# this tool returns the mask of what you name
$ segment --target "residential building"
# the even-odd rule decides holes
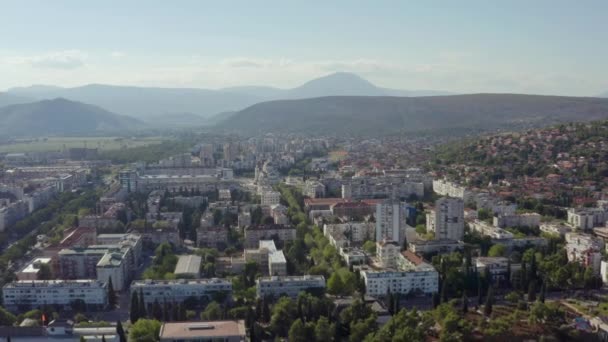
[[[400,234],[402,226],[405,225],[405,219],[399,202],[393,201],[387,201],[382,203],[378,203],[376,207],[376,213],[375,217],[376,221],[376,240],[377,242],[386,240],[389,241],[401,242],[402,238]]]
[[[510,272],[509,268],[510,266],[508,258],[504,257],[479,257],[472,259],[479,273],[483,274],[487,268],[491,275],[492,275],[492,279],[496,281],[500,280],[504,280],[509,273]]]
[[[242,342],[247,341],[247,334],[244,320],[235,320],[233,321],[209,321],[187,322],[179,322],[163,323],[160,330],[159,337],[160,342],[182,342],[186,341],[191,342],[216,341],[229,342]]]
[[[51,258],[35,258],[20,271],[16,273],[17,279],[20,280],[38,280],[39,276],[40,269],[42,265],[47,265],[50,269]]]
[[[567,212],[567,221],[569,225],[576,229],[586,230],[590,230],[595,227],[602,226],[608,221],[608,211],[601,207],[596,208],[569,208]]]
[[[271,190],[266,190],[261,193],[261,205],[264,206],[270,206],[280,204],[280,192]]]
[[[451,182],[444,179],[440,180],[433,180],[432,184],[433,188],[433,191],[439,195],[444,196],[459,198],[466,202],[467,202],[471,199],[472,193],[464,187],[452,182]]]
[[[99,281],[107,283],[112,280],[113,289],[116,291],[122,291],[126,285],[131,276],[129,273],[128,260],[125,259],[125,254],[118,252],[106,252],[96,265],[96,276]]]
[[[376,224],[372,222],[347,222],[349,223],[333,224],[324,224],[323,229],[324,236],[325,236],[330,240],[331,244],[337,248],[345,246],[349,246],[352,244],[360,244],[366,241],[374,239],[376,230]]]
[[[253,225],[246,228],[244,233],[245,241],[245,248],[256,248],[260,240],[267,240],[272,239],[277,242],[282,241],[280,242],[292,241],[296,239],[296,228],[290,225],[271,224],[269,225]]]
[[[460,198],[443,197],[436,201],[434,210],[427,214],[427,230],[435,232],[435,239],[439,239],[462,240],[464,236],[464,201]]]
[[[494,239],[511,239],[515,236],[513,234],[501,228],[496,227],[486,222],[478,220],[475,220],[471,222],[470,221],[469,226],[471,230],[477,232],[483,236],[488,236]]]
[[[445,239],[436,239],[434,240],[424,240],[408,241],[408,249],[415,253],[420,254],[446,253],[450,253],[455,251],[464,249],[464,242],[455,240]]]
[[[416,182],[401,178],[385,177],[363,177],[359,178],[354,178],[342,185],[342,198],[349,199],[390,198],[398,198],[407,199],[413,196],[420,198],[424,197],[424,184],[421,182]]]
[[[80,300],[84,302],[89,310],[100,310],[106,307],[108,303],[106,284],[97,280],[81,280],[32,280],[11,282],[5,285],[2,292],[3,298],[3,305],[10,310],[18,310],[22,312],[34,308],[40,308],[46,305],[53,306],[58,306],[70,310],[72,305],[75,301]]]
[[[282,276],[287,275],[287,262],[282,250],[277,250],[277,249],[273,240],[259,240],[259,249],[246,249],[244,254],[246,262],[253,261],[257,263],[260,270],[271,276]]]
[[[361,274],[366,286],[366,295],[377,297],[382,297],[387,295],[387,293],[399,293],[403,294],[412,293],[417,293],[430,294],[438,292],[439,280],[438,272],[428,263],[411,251],[404,251],[397,256],[396,263],[397,268],[390,268],[382,270],[376,270],[368,268],[361,268]]]
[[[366,264],[368,260],[368,255],[363,249],[355,247],[339,247],[339,253],[349,267],[355,265],[359,265]]]
[[[563,236],[567,233],[572,231],[572,228],[569,226],[564,224],[551,222],[546,222],[548,223],[542,223],[540,224],[540,228],[541,232]]]
[[[52,321],[46,326],[0,326],[0,342],[46,342],[50,341],[73,342],[78,342],[83,340],[89,342],[119,342],[120,338],[116,330],[116,326],[100,327],[74,327],[73,321],[56,319]]]
[[[195,279],[200,278],[200,272],[202,261],[202,257],[195,255],[181,255],[178,260],[175,269],[174,273],[177,278],[191,278]]]
[[[143,291],[145,304],[150,305],[157,301],[161,303],[165,301],[172,303],[182,303],[189,299],[206,302],[213,300],[214,296],[221,293],[226,295],[230,298],[232,291],[232,283],[229,279],[219,278],[212,278],[208,279],[200,279],[152,280],[141,280],[133,281],[130,288],[131,293],[136,292]]]
[[[197,246],[202,247],[222,249],[226,247],[228,242],[228,238],[229,228],[222,226],[213,226],[209,227],[202,227],[197,229]]]
[[[310,198],[321,198],[325,197],[326,190],[325,185],[317,180],[307,180],[304,185],[303,190],[303,195]]]
[[[600,275],[601,257],[602,257],[601,252],[604,248],[605,245],[603,240],[588,234],[570,233],[565,234],[567,256],[569,262],[579,262],[585,267],[592,267],[596,275]]]
[[[537,213],[525,213],[521,214],[517,214],[501,215],[493,217],[493,222],[494,226],[502,228],[513,227],[539,227],[540,225],[541,215]]]
[[[325,288],[325,278],[320,275],[306,275],[302,276],[281,276],[261,277],[256,280],[257,298],[264,298],[270,296],[274,298],[277,298],[281,296],[287,296],[292,298],[296,298],[300,292],[307,291],[314,291],[323,292]]]

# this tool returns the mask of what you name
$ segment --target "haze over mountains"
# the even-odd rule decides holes
[[[50,86],[35,86],[10,89],[7,94],[36,100],[62,98],[96,105],[113,112],[146,120],[156,119],[161,116],[169,116],[186,113],[208,117],[224,112],[237,111],[259,102],[282,99],[296,99],[326,96],[348,95],[355,96],[381,96],[385,95],[400,96],[445,95],[447,92],[433,91],[405,91],[381,88],[354,74],[348,73],[336,73],[307,82],[299,87],[291,89],[283,89],[261,86],[255,86],[233,87],[216,90],[188,88],[160,88],[104,85],[94,84],[71,88],[65,88]]]
[[[77,134],[93,134],[103,132],[123,132],[143,127],[143,123],[137,119],[112,113],[96,106],[71,101],[64,99],[55,99],[29,103],[12,105],[0,108],[0,136],[7,136],[11,137],[26,136],[68,135]]]
[[[545,126],[561,122],[598,120],[608,118],[608,99],[573,97],[507,94],[474,94],[464,95],[421,97],[326,97],[297,100],[284,100],[259,103],[229,116],[218,124],[219,128],[251,133],[278,132],[293,132],[377,135],[395,133],[440,132],[455,135],[478,132],[482,130],[511,129]]]
[[[168,128],[214,126],[219,129],[249,133],[282,132],[322,133],[380,135],[401,132],[430,132],[455,135],[475,132],[481,130],[514,129],[540,126],[569,121],[585,121],[608,118],[608,99],[575,97],[502,94],[448,95],[439,91],[407,91],[381,88],[356,75],[348,73],[337,73],[312,80],[292,89],[283,89],[261,86],[234,87],[217,90],[178,88],[152,88],[125,86],[93,85],[71,88],[48,86],[35,86],[11,89],[0,94],[0,136],[24,136],[111,132],[154,127]]]

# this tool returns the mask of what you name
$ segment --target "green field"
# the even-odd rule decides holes
[[[21,140],[17,140],[11,143],[4,144],[0,144],[0,153],[37,152],[61,151],[65,148],[82,147],[93,148],[97,148],[101,151],[117,150],[138,147],[147,146],[161,143],[164,139],[160,137],[143,137],[139,138],[111,137],[52,137],[45,138]]]

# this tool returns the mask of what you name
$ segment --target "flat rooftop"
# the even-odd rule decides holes
[[[199,273],[202,261],[202,257],[195,255],[183,255],[179,257],[175,270],[174,274],[193,274],[198,275]]]
[[[193,322],[180,322],[164,323],[161,327],[159,335],[161,340],[191,340],[203,338],[239,337],[243,338],[244,341],[246,335],[245,324],[243,320],[237,320],[233,321],[215,321]]]
[[[39,266],[42,264],[46,264],[50,263],[51,259],[52,258],[37,258],[33,260],[20,272],[25,273],[37,273],[39,270]]]

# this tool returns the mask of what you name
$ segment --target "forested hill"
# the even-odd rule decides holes
[[[218,128],[252,133],[279,132],[299,132],[311,134],[348,134],[371,135],[402,133],[440,132],[444,134],[459,135],[491,130],[519,130],[545,126],[564,122],[608,119],[608,99],[572,97],[506,94],[474,94],[464,95],[416,97],[358,96],[338,96],[296,100],[283,100],[259,103],[235,113],[219,123]]]

